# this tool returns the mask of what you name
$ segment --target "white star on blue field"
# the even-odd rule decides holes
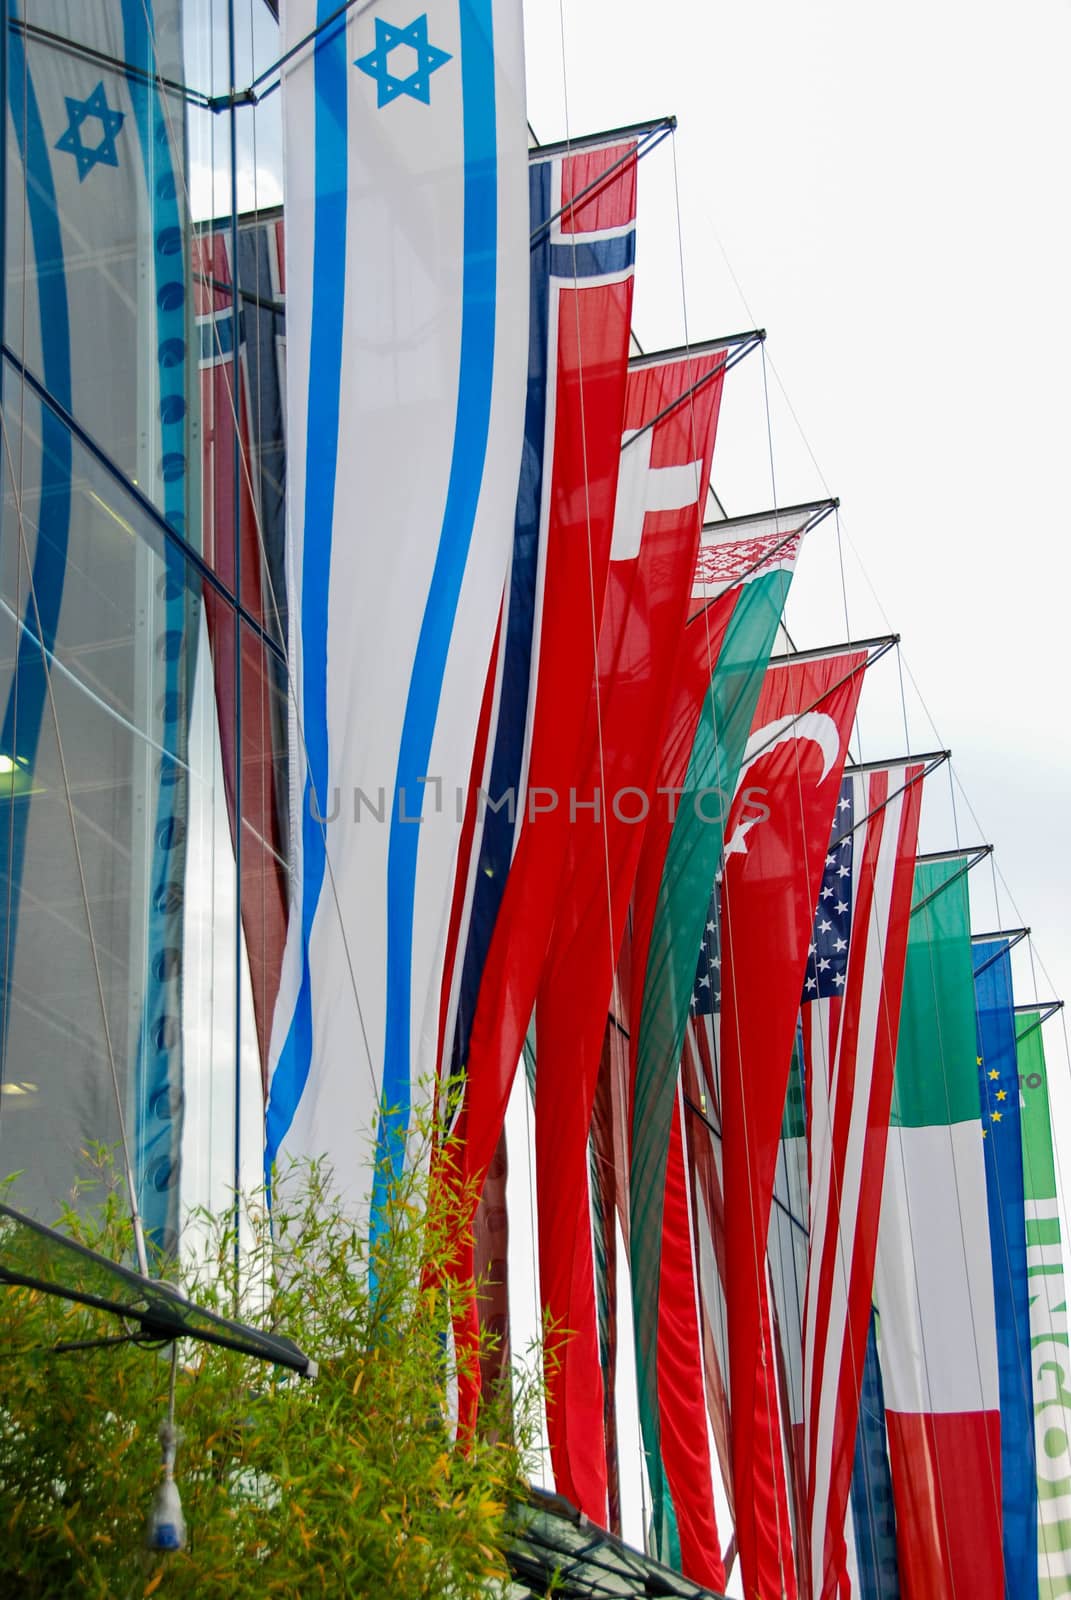
[[[75,157],[80,184],[97,164],[119,167],[116,139],[125,120],[125,113],[108,106],[102,80],[86,99],[81,101],[65,95],[69,121],[68,127],[54,147]],[[87,145],[83,139],[83,126],[96,120],[100,124],[101,136],[97,145]]]
[[[381,109],[400,96],[407,95],[426,105],[430,105],[430,75],[452,59],[450,54],[430,44],[427,31],[428,21],[426,12],[405,27],[399,28],[377,17],[375,21],[376,43],[374,50],[357,59],[354,64],[377,83],[377,109]],[[417,63],[414,71],[403,77],[396,76],[389,69],[389,59],[392,51],[399,47],[410,47],[415,54]]]

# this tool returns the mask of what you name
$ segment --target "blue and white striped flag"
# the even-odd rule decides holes
[[[294,893],[272,1043],[265,1158],[328,1157],[341,1189],[358,1208],[367,1200],[371,1129],[380,1106],[388,1109],[386,1150],[398,1162],[416,1086],[433,1075],[444,947],[464,793],[511,545],[523,431],[527,354],[529,254],[527,142],[520,0],[433,0],[412,12],[391,0],[337,14],[337,0],[288,0],[283,43],[290,49],[320,28],[285,69],[288,332],[289,558]]]

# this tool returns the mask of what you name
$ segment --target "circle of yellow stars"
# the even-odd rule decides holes
[[[999,1108],[989,1111],[991,1122],[998,1123],[1003,1120],[1003,1113]],[[992,1082],[1000,1081],[1000,1071],[994,1068],[988,1070],[987,1079]],[[1007,1091],[1003,1088],[996,1090],[994,1098],[999,1102],[1004,1102],[1007,1098]],[[976,1059],[976,1064],[980,1069],[983,1065],[983,1058],[980,1054]],[[987,1136],[988,1130],[984,1127],[981,1132],[984,1140]]]

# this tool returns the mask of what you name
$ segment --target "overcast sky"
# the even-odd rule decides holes
[[[860,566],[866,570],[969,798],[1058,989],[1071,991],[1070,874],[1064,836],[1071,818],[1071,742],[1068,731],[1068,511],[1063,469],[1071,433],[1068,169],[1071,7],[1047,1],[1018,7],[910,0],[893,11],[840,1],[725,0],[566,1],[527,6],[529,115],[543,141],[671,112],[679,117],[675,161],[668,141],[641,168],[635,327],[648,349],[757,325],[765,326],[776,489],[781,504],[832,491],[840,496],[849,621],[854,636],[886,629]],[[772,499],[761,360],[753,356],[728,383],[713,478],[730,513],[756,509]],[[827,522],[802,559],[788,617],[799,644],[845,637],[836,528]],[[860,730],[866,756],[898,753],[903,744],[897,664],[887,659],[864,699]],[[954,844],[946,778],[928,810],[926,847]],[[914,748],[933,748],[936,737],[908,683],[908,724]],[[975,870],[976,927],[994,927],[992,875]],[[979,837],[961,797],[957,796],[961,840]],[[1002,922],[1016,920],[1002,890]]]

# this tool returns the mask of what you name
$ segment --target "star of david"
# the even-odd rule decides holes
[[[68,128],[56,142],[55,148],[75,156],[80,184],[98,163],[118,168],[119,160],[116,148],[116,139],[125,120],[125,113],[111,108],[107,104],[102,80],[84,101],[65,96],[69,122]],[[95,120],[100,124],[101,136],[97,145],[87,145],[83,140],[83,125]]]
[[[375,21],[376,33],[375,49],[354,61],[358,69],[376,80],[377,88],[377,110],[403,95],[407,95],[426,105],[430,104],[430,76],[452,58],[450,54],[430,44],[428,38],[428,20],[426,12],[405,27],[399,28],[377,17]],[[391,52],[399,47],[410,47],[416,56],[416,68],[406,76],[400,77],[391,72],[389,64]]]

